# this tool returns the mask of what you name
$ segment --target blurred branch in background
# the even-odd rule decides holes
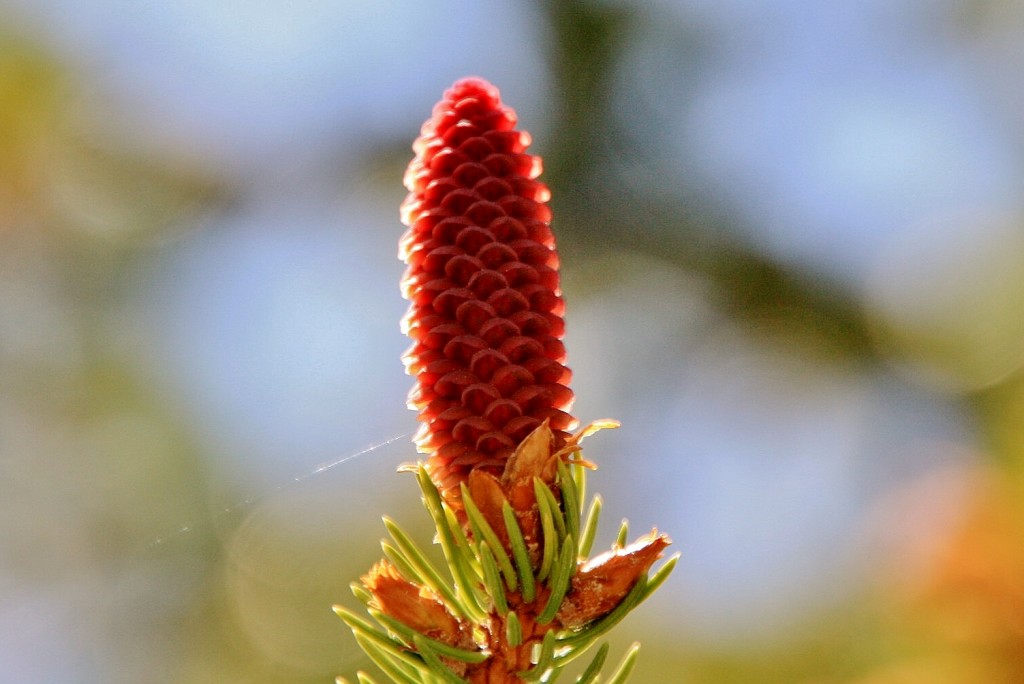
[[[629,11],[622,6],[557,0],[545,3],[553,31],[550,62],[562,104],[553,115],[557,126],[545,159],[554,188],[564,241],[572,252],[602,256],[636,251],[696,274],[713,285],[717,302],[731,315],[759,320],[767,316],[795,321],[804,329],[809,322],[832,346],[857,358],[870,354],[870,343],[860,310],[854,297],[826,279],[792,270],[737,238],[727,207],[720,206],[691,180],[679,179],[676,194],[659,192],[660,183],[643,184],[658,169],[659,161],[644,154],[659,142],[637,138],[665,134],[656,128],[633,129],[617,112],[616,89],[626,89],[628,99],[657,122],[658,112],[648,110],[623,79],[642,78],[642,74],[625,75],[620,65],[629,42],[638,40],[660,18]],[[677,36],[679,53],[695,61],[704,59],[700,35],[680,29]],[[680,64],[681,75],[695,68]],[[685,99],[686,76],[679,76]]]

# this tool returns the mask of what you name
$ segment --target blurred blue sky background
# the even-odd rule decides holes
[[[601,465],[590,485],[606,497],[605,543],[619,517],[668,531],[684,558],[661,596],[620,629],[651,644],[646,681],[661,681],[673,657],[748,659],[751,652],[783,653],[834,615],[853,614],[879,568],[877,506],[936,472],[1018,462],[1024,327],[1024,237],[1022,233],[1024,5],[1016,0],[813,2],[455,2],[156,2],[7,0],[0,15],[0,190],[0,540],[0,642],[0,682],[313,682],[353,672],[361,657],[329,609],[375,558],[382,513],[417,520],[414,484],[391,472],[416,454],[406,436],[319,473],[315,469],[416,429],[401,364],[398,207],[410,143],[444,89],[462,75],[479,74],[497,84],[546,160],[563,260],[569,352],[580,419],[619,418],[625,427],[588,441],[588,456]],[[860,670],[839,668],[839,646],[807,657],[780,681],[857,682]],[[740,669],[696,672],[689,681],[754,681]],[[935,510],[954,512],[960,501],[949,496]]]

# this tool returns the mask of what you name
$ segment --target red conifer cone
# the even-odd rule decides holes
[[[541,158],[524,152],[530,143],[529,133],[515,130],[515,111],[502,104],[497,88],[480,78],[456,81],[436,106],[413,146],[415,154],[403,181],[410,192],[402,206],[402,222],[409,227],[400,243],[400,256],[408,266],[402,282],[402,293],[411,303],[402,327],[414,342],[403,358],[408,373],[417,379],[408,401],[423,423],[415,438],[420,451],[428,455],[427,470],[447,500],[458,505],[460,485],[476,467],[499,473],[517,445],[546,419],[557,441],[563,442],[577,423],[569,412],[573,399],[562,340],[564,303],[559,286],[558,259],[550,226],[549,189],[539,181]]]

